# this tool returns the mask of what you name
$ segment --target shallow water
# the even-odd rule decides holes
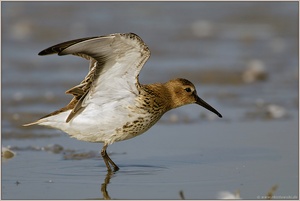
[[[2,2],[2,146],[11,148],[16,154],[12,159],[2,160],[2,199],[180,199],[179,191],[183,191],[185,199],[216,199],[220,191],[228,191],[233,193],[239,189],[241,198],[250,199],[263,198],[274,184],[279,186],[274,195],[275,199],[298,199],[298,51],[298,18],[296,2],[228,2],[191,2],[187,3],[175,2],[63,2]],[[184,77],[195,83],[199,95],[217,109],[225,117],[221,119],[195,105],[189,105],[169,112],[151,129],[145,134],[133,139],[111,145],[108,150],[112,158],[122,169],[113,175],[107,175],[105,165],[98,154],[102,144],[85,143],[71,138],[59,131],[36,126],[28,128],[20,126],[51,112],[67,103],[71,98],[63,93],[82,80],[87,72],[87,62],[79,58],[67,56],[63,57],[54,56],[42,57],[37,56],[38,52],[51,45],[75,38],[107,34],[117,32],[134,32],[141,36],[152,51],[152,55],[139,76],[142,83],[163,82],[174,77]],[[245,77],[245,73],[250,67],[255,68],[262,68],[263,72],[250,83]]]

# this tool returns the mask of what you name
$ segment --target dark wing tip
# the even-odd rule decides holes
[[[72,44],[65,45],[67,44],[64,43],[59,44],[54,46],[48,47],[50,48],[45,49],[38,53],[39,56],[49,55],[52,54],[56,54],[60,55],[60,51],[61,52],[68,47],[72,45]]]
[[[78,39],[73,40],[61,43],[58,44],[50,47],[46,49],[45,49],[38,53],[38,55],[42,56],[47,55],[54,54],[63,55],[59,53],[63,52],[62,51],[71,46],[75,44],[89,39],[95,38],[99,37],[97,36],[95,37],[89,37]]]
[[[37,54],[40,56],[42,56],[56,53],[58,52],[54,52],[51,47],[51,50],[50,48],[46,48],[48,49],[43,50]]]

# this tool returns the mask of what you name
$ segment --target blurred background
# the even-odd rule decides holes
[[[2,156],[2,199],[72,199],[105,198],[100,188],[105,182],[106,172],[105,165],[98,155],[101,145],[77,141],[59,131],[36,126],[25,128],[20,125],[33,121],[67,104],[71,96],[63,94],[66,90],[78,84],[88,72],[88,62],[78,57],[67,56],[59,57],[55,55],[43,57],[37,55],[41,50],[61,42],[84,37],[105,35],[120,32],[132,32],[138,34],[151,49],[151,56],[141,72],[140,83],[164,82],[175,77],[184,77],[195,84],[199,95],[223,115],[222,119],[195,105],[186,106],[169,112],[146,134],[132,140],[114,144],[109,149],[115,162],[121,167],[121,171],[114,175],[106,189],[113,199],[180,199],[179,190],[183,192],[186,199],[214,199],[224,196],[223,191],[249,199],[263,198],[272,186],[278,186],[273,198],[282,199],[298,199],[298,141],[299,20],[299,2],[1,2],[2,50],[1,76],[2,104],[1,110]]]

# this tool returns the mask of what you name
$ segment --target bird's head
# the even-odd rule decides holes
[[[191,104],[195,103],[203,107],[219,116],[221,119],[222,115],[219,112],[207,103],[197,95],[197,92],[195,87],[194,84],[187,80],[182,78],[176,78],[165,83],[165,85],[168,89],[171,95],[172,99],[172,103],[171,108],[174,108],[189,104]]]

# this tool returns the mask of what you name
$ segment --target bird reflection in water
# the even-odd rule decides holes
[[[110,182],[111,177],[115,174],[114,173],[113,171],[107,171],[107,173],[103,183],[101,185],[101,192],[103,196],[103,199],[108,200],[112,199],[111,198],[108,193],[107,190],[107,186]]]

